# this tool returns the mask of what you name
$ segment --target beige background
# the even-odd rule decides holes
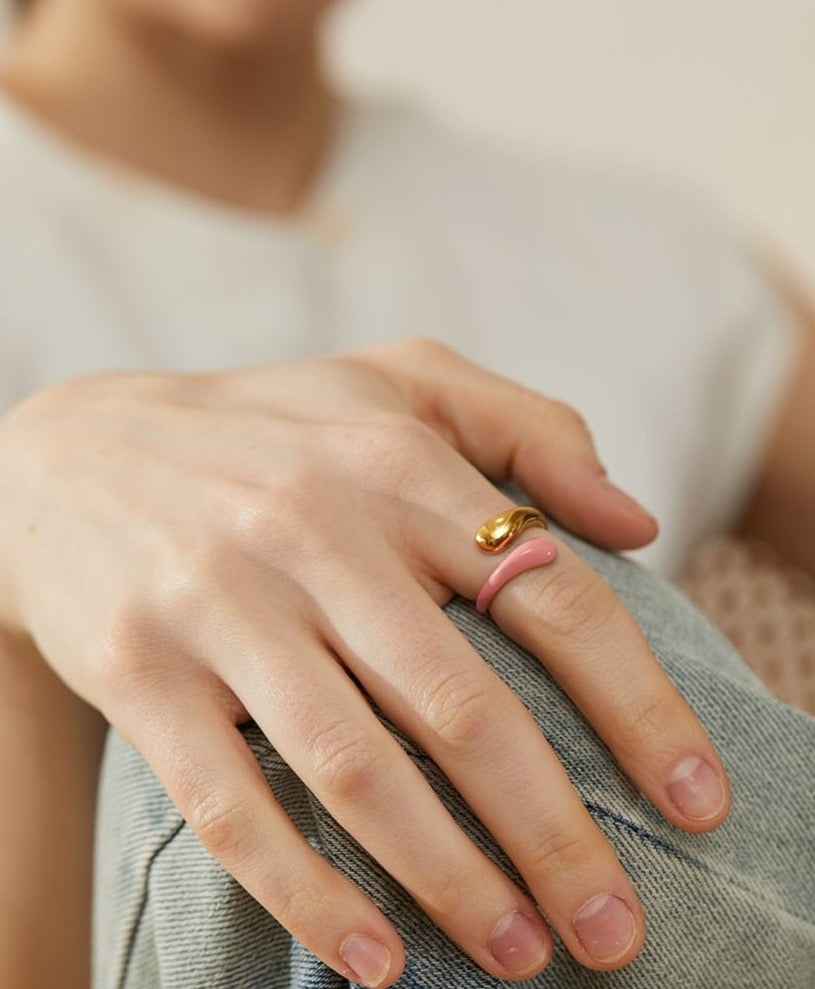
[[[353,90],[402,93],[488,132],[533,146],[558,145],[653,164],[713,191],[752,237],[769,242],[789,257],[815,288],[815,0],[559,0],[351,0],[340,9],[330,35],[330,49],[339,77]]]
[[[754,239],[767,242],[789,258],[815,289],[815,0],[482,0],[349,0],[339,6],[329,36],[329,50],[339,78],[353,91],[402,94],[498,137],[541,148],[551,145],[649,163],[711,190]]]

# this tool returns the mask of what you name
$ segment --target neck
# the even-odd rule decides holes
[[[303,202],[328,148],[336,106],[319,68],[316,28],[304,28],[299,35],[253,49],[198,44],[164,26],[129,23],[110,6],[52,2],[36,7],[18,28],[0,70],[0,86],[30,111],[94,153],[121,162],[161,180],[238,207],[275,213],[292,212]]]

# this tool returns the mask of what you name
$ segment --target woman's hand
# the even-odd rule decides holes
[[[75,380],[27,399],[0,427],[0,622],[29,634],[65,682],[99,709],[144,755],[206,847],[280,922],[327,964],[368,986],[389,986],[401,973],[404,953],[394,928],[351,882],[330,867],[304,840],[278,806],[237,727],[253,718],[285,760],[338,820],[480,966],[501,979],[525,978],[545,967],[552,940],[534,904],[460,831],[416,768],[378,721],[357,684],[440,765],[521,872],[535,900],[577,960],[592,968],[615,968],[633,959],[643,940],[644,919],[625,873],[525,708],[438,608],[455,593],[473,599],[494,565],[472,542],[475,528],[510,504],[483,475],[515,478],[543,508],[575,531],[614,549],[638,545],[654,537],[654,521],[605,481],[584,426],[571,410],[474,367],[438,344],[411,342],[351,355],[209,376],[111,375]],[[562,544],[556,563],[518,578],[495,598],[491,613],[502,628],[541,658],[613,750],[622,767],[665,816],[685,830],[709,831],[726,817],[729,798],[724,772],[700,725],[656,663],[629,614],[604,582]]]

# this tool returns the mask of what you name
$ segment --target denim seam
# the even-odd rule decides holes
[[[605,822],[658,851],[685,862],[698,870],[716,875],[724,884],[753,897],[757,892],[712,868],[706,863],[687,854],[641,826],[597,804],[586,802],[585,806],[595,820]],[[138,912],[134,920],[122,964],[120,978],[117,984],[118,989],[124,989],[131,964],[140,928],[147,908],[149,887],[152,870],[159,856],[171,848],[176,838],[180,837],[189,827],[188,823],[182,818],[152,852],[145,868]],[[792,913],[782,905],[775,903],[774,907],[797,923],[805,924],[808,929],[815,929],[815,924],[810,920]],[[324,850],[320,853],[336,867],[332,856]]]
[[[598,805],[587,803],[585,805],[590,814],[597,820],[610,822],[617,828],[648,844],[655,849],[670,855],[707,874],[716,876],[722,883],[749,896],[761,896],[761,891],[746,884],[737,882],[729,875],[713,867],[708,863],[677,849],[640,826]],[[810,918],[801,916],[790,911],[784,904],[774,900],[773,907],[787,917],[815,931],[815,922]]]
[[[130,932],[120,971],[120,977],[117,983],[118,989],[124,989],[127,979],[140,927],[146,910],[148,899],[148,890],[153,866],[157,858],[173,841],[183,830],[188,825],[182,817],[167,837],[158,844],[151,854],[144,870],[143,881],[139,901],[139,907]]]
[[[654,848],[701,868],[703,864],[663,839],[637,824],[602,806],[589,802],[584,802],[584,806],[597,821],[611,821],[617,828],[639,839]]]
[[[713,867],[708,863],[674,846],[669,842],[636,823],[600,805],[584,800],[584,805],[593,818],[599,822],[604,821],[611,823],[617,830],[623,831],[649,846],[691,866],[702,873],[715,876],[724,884],[749,896],[759,898],[766,895],[766,891],[756,885],[736,882],[729,874]],[[407,754],[417,763],[422,763],[441,773],[439,768],[432,758],[395,730],[394,733]],[[792,912],[781,902],[774,898],[773,906],[788,917],[815,930],[815,921]],[[565,758],[556,745],[550,743],[561,761],[565,763]]]

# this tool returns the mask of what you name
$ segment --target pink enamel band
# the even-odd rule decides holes
[[[539,538],[525,542],[514,549],[494,569],[480,590],[476,600],[476,610],[482,614],[487,610],[494,597],[503,586],[517,576],[527,571],[552,563],[557,557],[557,546],[550,538]]]

